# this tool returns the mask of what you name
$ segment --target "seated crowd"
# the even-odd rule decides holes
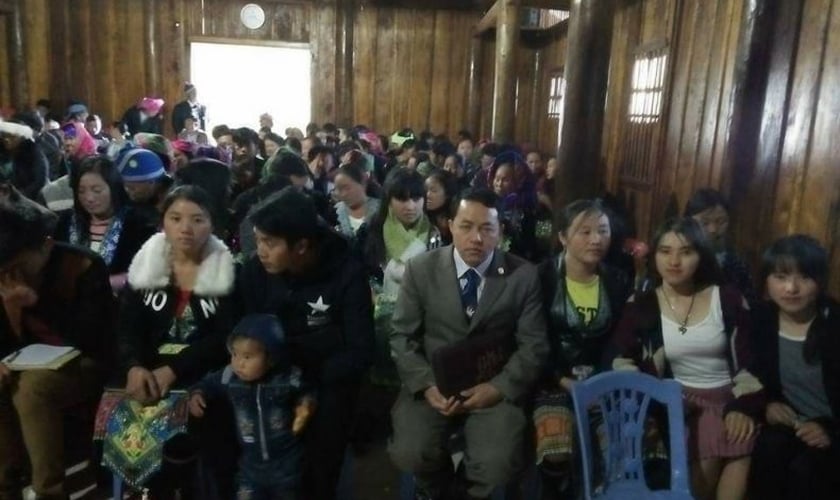
[[[65,499],[65,414],[82,409],[102,443],[96,457],[130,486],[150,489],[154,498],[209,498],[334,499],[346,449],[364,423],[382,422],[393,464],[414,477],[416,499],[486,499],[536,466],[544,499],[578,498],[581,488],[571,389],[590,374],[610,370],[639,370],[682,385],[693,495],[699,499],[832,499],[840,485],[840,307],[827,293],[829,267],[826,249],[806,234],[783,237],[764,250],[757,282],[726,240],[731,207],[717,191],[701,188],[687,202],[683,215],[667,220],[654,235],[649,254],[627,234],[621,206],[598,199],[577,199],[554,212],[553,179],[557,163],[532,150],[474,140],[466,130],[452,139],[404,129],[386,138],[363,126],[341,129],[329,124],[273,133],[271,116],[260,116],[260,131],[219,125],[206,134],[204,108],[195,103],[195,88],[189,84],[172,117],[177,139],[162,136],[161,99],[144,98],[103,135],[100,120],[79,103],[70,106],[63,126],[46,127],[39,112],[23,112],[0,124],[0,354],[12,357],[28,344],[72,345],[82,354],[56,370],[13,370],[0,361],[0,500],[19,499],[27,483],[40,499]],[[661,438],[646,448],[652,487],[669,451]],[[479,367],[480,378],[458,386],[482,349],[493,349],[493,363]],[[453,468],[453,432],[462,439],[463,460]],[[144,460],[129,461],[129,447]],[[387,404],[371,402],[377,390]],[[152,417],[135,410],[155,407]]]

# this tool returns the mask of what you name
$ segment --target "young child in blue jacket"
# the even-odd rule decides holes
[[[315,406],[314,398],[301,381],[300,370],[290,363],[283,330],[277,317],[269,314],[253,314],[243,317],[227,340],[232,362],[223,370],[209,374],[193,388],[189,403],[190,415],[201,419],[208,404],[226,397],[233,407],[241,450],[237,480],[237,499],[296,499],[300,481],[303,446],[300,435]]]

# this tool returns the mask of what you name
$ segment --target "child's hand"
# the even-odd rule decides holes
[[[315,408],[315,404],[314,400],[310,398],[306,398],[295,407],[295,417],[293,423],[292,430],[293,434],[297,435],[300,434],[311,416]]]
[[[202,392],[196,392],[190,396],[189,405],[188,403],[190,415],[194,417],[199,418],[203,417],[206,407],[206,401]]]

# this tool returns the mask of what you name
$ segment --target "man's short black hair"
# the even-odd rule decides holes
[[[231,129],[227,125],[222,124],[214,126],[211,132],[211,134],[216,141],[221,137],[227,135],[231,135],[232,133]]]
[[[694,192],[686,204],[683,216],[691,217],[714,207],[720,206],[729,214],[730,208],[726,198],[718,191],[710,188],[701,188]]]
[[[12,195],[7,202],[0,202],[0,266],[5,265],[23,252],[27,251],[38,250],[53,232],[58,218],[46,209],[12,191]]]
[[[247,127],[240,127],[232,131],[232,140],[237,146],[241,147],[249,145],[256,146],[261,142],[257,132]]]
[[[302,153],[302,146],[301,142],[298,138],[294,137],[287,137],[285,145],[298,153]]]
[[[257,205],[248,218],[255,228],[271,236],[283,239],[290,247],[302,239],[312,239],[318,237],[323,231],[314,201],[307,195],[294,187],[290,186],[272,195]]]
[[[480,150],[482,155],[493,157],[495,158],[499,153],[500,149],[498,145],[494,143],[488,143],[482,146]]]
[[[310,177],[310,172],[306,163],[298,156],[293,153],[280,150],[272,161],[268,169],[268,173],[289,177],[293,176],[300,177]]]
[[[499,197],[492,191],[485,188],[471,188],[465,190],[453,198],[450,212],[453,218],[457,215],[460,205],[462,201],[477,202],[488,208],[499,210]]]
[[[327,146],[321,145],[314,145],[308,152],[307,161],[311,162],[318,156],[323,154],[328,155],[333,155],[333,150]]]

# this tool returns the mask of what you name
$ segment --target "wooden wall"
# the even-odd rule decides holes
[[[757,257],[762,248],[774,239],[792,233],[808,233],[824,243],[830,253],[830,289],[835,297],[840,297],[840,155],[840,121],[836,118],[840,112],[840,96],[836,90],[840,84],[840,0],[782,0],[780,4],[780,16],[771,39],[778,41],[791,31],[795,36],[788,48],[774,42],[762,120],[755,129],[759,132],[757,161],[747,167],[748,174],[743,195],[745,209],[737,227],[740,245],[750,254]]]
[[[603,136],[603,154],[606,165],[606,186],[613,192],[623,193],[635,210],[635,224],[640,235],[648,235],[665,217],[681,211],[688,198],[696,188],[706,186],[722,188],[726,174],[722,169],[730,116],[735,56],[738,45],[742,0],[720,0],[711,2],[702,0],[646,0],[628,3],[616,12],[606,115]],[[654,176],[647,182],[630,181],[623,178],[622,171],[628,128],[627,113],[631,83],[630,77],[637,48],[663,43],[668,47],[667,90],[659,123],[650,125],[655,145],[649,160],[654,164]]]
[[[61,108],[71,99],[82,99],[107,120],[118,119],[124,110],[145,95],[164,96],[169,110],[180,99],[183,83],[189,79],[189,41],[194,40],[230,39],[239,41],[308,43],[314,38],[328,42],[335,39],[334,6],[325,2],[316,5],[300,2],[263,2],[267,20],[259,30],[248,30],[239,23],[239,11],[246,2],[218,0],[27,0],[24,5],[27,63],[31,101],[48,96]],[[331,43],[311,43],[313,54],[313,74],[321,75],[312,89],[318,100],[312,114],[321,117],[334,109],[326,97],[334,94],[333,88],[326,89],[333,83],[335,46]],[[231,71],[254,75],[253,69],[237,68],[236,61],[219,61],[230,66]],[[330,36],[326,40],[319,31],[326,31]],[[319,36],[313,38],[310,29],[315,29]]]
[[[459,11],[375,8],[367,6],[357,10],[354,32],[355,62],[353,80],[354,114],[356,122],[373,126],[382,131],[393,131],[410,125],[417,131],[428,129],[453,136],[468,124],[467,102],[470,44],[473,27],[479,18],[478,13]]]
[[[453,135],[461,128],[473,128],[478,137],[490,137],[494,87],[495,45],[491,34],[481,43],[480,86],[481,115],[478,128],[469,123],[468,97],[470,46],[480,11],[382,7],[372,0],[354,0],[347,14],[344,0],[273,0],[260,2],[266,11],[266,24],[258,30],[248,30],[239,21],[239,11],[247,0],[27,0],[22,3],[30,103],[44,96],[52,99],[59,112],[73,99],[82,99],[106,121],[118,119],[125,110],[144,95],[163,96],[169,110],[180,99],[183,82],[189,79],[189,41],[287,42],[309,44],[312,56],[312,119],[317,122],[333,121],[363,123],[387,133],[405,126]],[[517,67],[516,142],[527,143],[547,153],[557,149],[557,120],[546,117],[550,72],[562,68],[565,55],[565,34],[561,31],[537,44],[519,46]],[[342,40],[349,30],[354,61],[346,77],[341,56]],[[254,69],[237,67],[235,61],[219,61],[234,71],[253,77]],[[0,82],[0,102],[9,103],[9,89]],[[5,51],[0,51],[0,64],[4,64]],[[352,17],[348,27],[343,21],[346,15]]]
[[[566,54],[566,32],[565,25],[549,35],[545,40],[533,41],[526,40],[518,45],[516,59],[516,105],[514,133],[515,142],[539,150],[545,156],[556,156],[558,144],[558,119],[548,117],[548,108],[551,74],[556,71],[562,71]],[[484,38],[482,42],[481,89],[481,110],[479,126],[476,135],[482,138],[491,138],[493,105],[496,43],[492,36]]]
[[[308,43],[312,54],[312,117],[315,122],[340,121],[342,110],[356,121],[387,132],[406,125],[454,133],[466,124],[466,90],[471,29],[481,16],[477,11],[391,8],[375,6],[373,0],[356,0],[348,11],[353,21],[348,28],[356,61],[346,80],[342,80],[342,63],[339,52],[343,28],[343,0],[277,0],[260,2],[266,11],[266,24],[258,30],[246,30],[239,21],[239,10],[248,1],[214,0],[28,0],[24,1],[25,43],[31,102],[49,96],[61,110],[70,99],[83,99],[106,120],[118,119],[124,110],[146,94],[165,97],[168,110],[180,99],[183,82],[189,79],[189,42],[201,40]],[[352,100],[347,109],[339,110],[342,87],[347,80],[352,87]],[[238,68],[235,61],[219,61],[230,66],[231,73],[242,72],[243,78],[256,76],[254,68]]]
[[[627,0],[616,12],[602,153],[607,168],[605,182],[610,191],[621,193],[630,203],[639,236],[648,238],[667,215],[680,213],[692,191],[705,186],[719,189],[733,201],[733,237],[736,248],[756,270],[762,250],[778,237],[798,232],[814,235],[829,249],[833,269],[840,269],[840,147],[836,138],[840,132],[840,99],[835,90],[840,82],[840,0],[715,0]],[[650,158],[655,174],[650,183],[630,182],[622,176],[623,149],[628,127],[627,112],[633,56],[636,47],[663,40],[670,48],[667,94],[654,151]],[[759,11],[769,11],[771,29],[753,40],[747,29]],[[840,272],[833,272],[830,291],[840,297]],[[764,8],[749,12],[745,6],[763,4]],[[745,76],[749,66],[758,78]],[[738,54],[746,54],[749,58],[741,62]]]

